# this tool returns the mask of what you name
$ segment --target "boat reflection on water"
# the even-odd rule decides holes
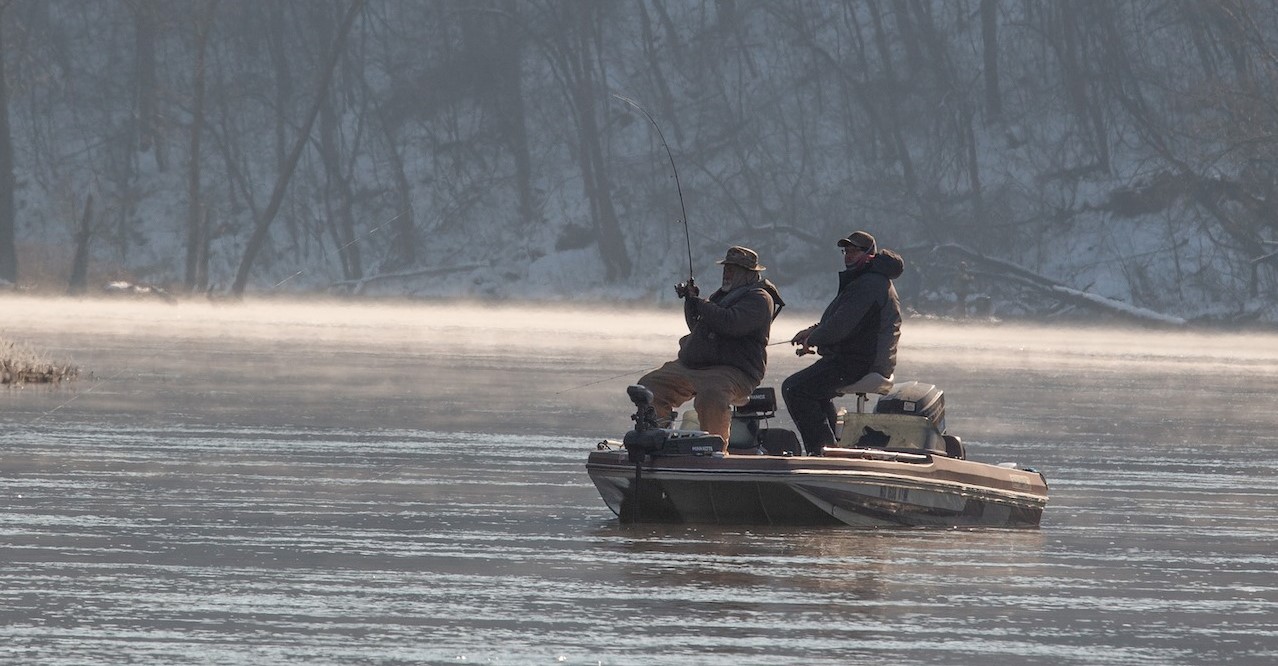
[[[605,503],[624,522],[657,522],[772,525],[846,525],[856,527],[1037,527],[1048,498],[1046,480],[1040,472],[1011,463],[993,464],[967,460],[961,440],[945,431],[944,394],[934,386],[913,381],[894,386],[892,380],[872,373],[841,391],[857,395],[857,412],[839,411],[835,430],[843,447],[826,447],[821,456],[805,456],[793,431],[763,425],[775,414],[775,392],[769,387],[758,389],[747,404],[734,409],[729,443],[702,430],[658,428],[650,391],[638,384],[627,389],[635,408],[635,428],[620,441],[603,440],[587,458],[586,469]],[[873,412],[865,412],[866,394],[880,394]]]

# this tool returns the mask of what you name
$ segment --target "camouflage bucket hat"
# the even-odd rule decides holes
[[[717,262],[720,265],[729,264],[753,271],[762,271],[767,269],[759,264],[758,254],[751,249],[740,246],[733,246],[728,249],[724,259]]]

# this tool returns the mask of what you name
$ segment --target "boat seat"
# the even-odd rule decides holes
[[[893,388],[893,376],[886,377],[876,372],[871,372],[852,383],[835,390],[838,395],[853,394],[857,396],[857,413],[863,413],[868,394],[885,395]]]

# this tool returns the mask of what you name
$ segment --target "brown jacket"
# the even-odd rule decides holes
[[[765,374],[767,359],[766,350],[776,305],[784,305],[776,288],[766,278],[729,291],[718,290],[708,299],[688,296],[685,300],[685,316],[690,332],[680,340],[679,361],[690,368],[702,368],[719,365],[728,365],[742,370],[757,386]]]

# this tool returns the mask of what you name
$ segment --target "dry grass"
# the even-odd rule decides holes
[[[13,385],[27,383],[57,383],[77,377],[79,373],[79,368],[71,364],[51,361],[28,345],[11,341],[0,336],[0,385]]]

